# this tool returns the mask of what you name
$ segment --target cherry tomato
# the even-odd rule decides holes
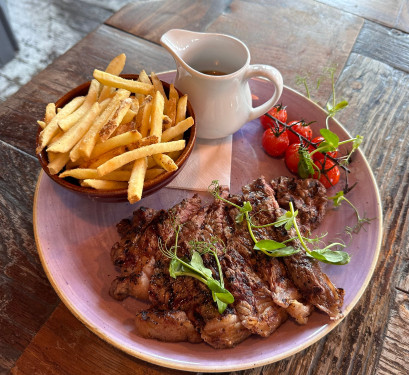
[[[315,165],[320,169],[321,173],[319,180],[326,188],[330,188],[330,187],[335,185],[339,182],[340,176],[340,172],[338,167],[335,163],[328,159],[325,161],[325,165],[323,165],[324,159],[315,161]],[[318,172],[314,173],[314,178],[318,179]]]
[[[266,152],[270,155],[274,157],[279,157],[283,155],[288,147],[289,143],[287,132],[280,128],[278,133],[273,130],[274,129],[268,128],[264,133],[262,137],[262,146]]]
[[[309,152],[311,152],[316,149],[319,144],[324,141],[324,138],[322,136],[316,137],[310,141],[314,144],[316,144],[316,146],[310,145],[309,148]],[[312,155],[313,160],[315,161],[324,159],[324,154],[317,152]],[[338,154],[337,150],[333,151],[332,151],[325,153],[328,155],[334,157],[332,158],[336,158]]]
[[[287,113],[286,108],[281,105],[277,105],[267,112],[271,115],[276,118],[280,121],[284,123],[286,123],[287,119]],[[260,116],[260,120],[261,124],[265,130],[275,126],[275,122],[271,118],[266,115]]]
[[[310,126],[305,123],[306,122],[302,120],[300,121],[292,121],[287,124],[290,125],[292,130],[293,130],[297,133],[308,139],[312,139],[312,131]],[[288,135],[290,143],[291,144],[300,142],[300,138],[290,130],[287,130]]]
[[[298,174],[298,165],[300,160],[299,151],[299,147],[302,145],[298,143],[292,143],[287,149],[285,155],[285,163],[289,171],[293,173]]]

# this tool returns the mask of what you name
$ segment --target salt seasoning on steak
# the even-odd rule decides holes
[[[249,234],[245,220],[241,223],[236,223],[237,208],[217,199],[207,206],[201,207],[199,198],[195,196],[182,202],[169,210],[156,211],[144,208],[135,211],[132,221],[124,219],[117,227],[121,240],[113,246],[111,253],[112,260],[122,273],[112,282],[110,294],[115,298],[122,299],[129,295],[151,302],[151,308],[139,312],[136,317],[136,331],[140,336],[165,341],[182,341],[197,342],[204,341],[216,348],[232,348],[252,334],[268,337],[291,315],[299,324],[305,324],[314,305],[327,313],[332,318],[339,318],[342,304],[342,291],[334,287],[329,279],[320,269],[318,264],[301,252],[281,259],[269,257],[252,249],[254,244]],[[220,192],[223,197],[239,205],[248,200],[252,205],[252,220],[257,224],[267,224],[275,221],[291,200],[299,211],[300,226],[305,233],[320,224],[325,212],[325,189],[311,182],[302,182],[284,178],[268,184],[263,177],[242,188],[244,194],[231,196],[225,188]],[[159,243],[169,247],[174,245],[176,227],[182,223],[178,238],[178,256],[191,258],[191,241],[209,242],[216,238],[217,255],[222,268],[225,286],[236,300],[220,314],[206,285],[191,277],[181,276],[174,279],[169,274],[169,259],[159,250]],[[282,228],[269,227],[254,230],[257,239],[272,238],[279,241],[290,234]],[[203,254],[202,258],[205,266],[211,270],[215,279],[219,279],[218,268],[212,254]],[[285,193],[285,185],[290,191]],[[280,197],[277,202],[274,196]]]

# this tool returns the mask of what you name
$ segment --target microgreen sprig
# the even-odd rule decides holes
[[[298,214],[298,210],[294,211],[292,202],[289,203],[290,211],[287,211],[274,222],[263,225],[254,225],[251,221],[249,214],[252,209],[250,202],[246,201],[240,206],[220,196],[219,191],[219,185],[217,180],[214,180],[208,189],[214,197],[223,201],[237,208],[239,212],[235,219],[237,223],[241,223],[245,218],[249,233],[254,243],[253,249],[260,251],[269,256],[276,257],[288,256],[298,252],[302,249],[286,245],[295,238],[290,238],[286,241],[280,242],[270,239],[257,240],[253,232],[253,228],[263,228],[271,226],[279,227],[282,226],[288,231],[292,228],[294,228],[301,246],[309,256],[322,262],[337,265],[342,265],[347,264],[350,260],[349,254],[343,251],[330,249],[336,246],[343,248],[346,246],[341,243],[332,243],[321,249],[310,250],[305,242],[317,242],[317,239],[309,239],[303,236],[300,231],[295,218]]]
[[[293,226],[295,230],[300,243],[302,247],[305,251],[307,255],[318,260],[322,262],[331,264],[336,265],[344,265],[350,262],[350,258],[349,254],[343,251],[337,250],[332,250],[330,249],[336,246],[343,248],[346,246],[341,243],[332,243],[328,245],[321,249],[310,250],[306,244],[305,238],[302,236],[297,223],[295,219],[298,213],[298,210],[294,211],[293,203],[289,202],[290,211],[287,211],[285,215],[288,220],[289,225],[285,228]]]
[[[178,242],[178,238],[181,227],[178,226],[175,237],[175,244],[169,249],[167,249],[160,240],[159,247],[162,253],[171,260],[169,267],[169,272],[171,277],[176,278],[179,276],[187,276],[195,278],[207,286],[212,293],[213,300],[216,302],[220,315],[224,312],[228,304],[234,303],[234,297],[224,286],[223,276],[221,266],[217,254],[215,244],[211,243],[204,247],[202,243],[198,242],[197,243],[191,242],[196,247],[192,252],[191,260],[183,259],[177,256]],[[201,253],[196,250],[212,253],[215,258],[218,268],[220,280],[214,279],[212,272],[209,268],[205,267],[202,258]]]
[[[330,197],[327,198],[331,200],[332,200],[335,207],[339,207],[343,201],[347,202],[353,209],[357,218],[357,223],[352,227],[347,226],[346,228],[346,232],[351,235],[353,234],[351,233],[358,233],[363,226],[371,221],[373,219],[365,218],[367,217],[361,218],[361,217],[358,210],[354,204],[349,200],[345,197],[344,192],[345,191],[341,190],[334,196]]]

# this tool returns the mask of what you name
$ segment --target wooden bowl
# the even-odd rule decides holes
[[[66,178],[61,178],[56,175],[49,174],[48,166],[48,157],[45,149],[40,153],[37,156],[44,171],[52,180],[64,188],[76,193],[98,200],[102,200],[108,202],[118,202],[127,200],[127,189],[105,190],[98,190],[87,187],[82,187],[76,179],[70,177]],[[182,169],[190,155],[193,149],[196,139],[196,126],[195,124],[183,134],[186,142],[186,147],[175,162],[178,167],[176,171],[170,172],[166,172],[144,183],[142,198],[147,196],[155,192],[164,187],[171,182]],[[76,97],[86,95],[90,85],[90,81],[82,84],[67,93],[55,102],[57,109],[62,107]],[[194,110],[188,100],[187,107],[186,117],[192,116],[195,121]],[[138,74],[122,74],[122,78],[137,80]],[[162,81],[167,96],[169,92],[169,84]],[[42,129],[39,126],[36,141],[36,148],[39,143],[39,135]],[[184,95],[178,91],[180,96]]]

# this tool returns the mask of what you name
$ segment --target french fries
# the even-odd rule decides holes
[[[162,83],[153,71],[149,77],[143,69],[137,81],[118,77],[124,67],[126,59],[125,53],[113,58],[104,72],[95,68],[88,93],[84,96],[74,98],[61,108],[56,108],[55,103],[49,103],[46,107],[44,119],[36,121],[41,128],[36,153],[46,152],[48,156],[48,169],[51,174],[57,174],[61,178],[71,177],[78,180],[79,185],[99,190],[127,189],[128,201],[132,204],[142,199],[144,182],[154,178],[167,171],[173,171],[178,168],[175,161],[186,145],[182,134],[194,124],[193,117],[186,118],[187,108],[187,96],[180,96],[173,85],[169,85],[169,92],[167,96]]]

